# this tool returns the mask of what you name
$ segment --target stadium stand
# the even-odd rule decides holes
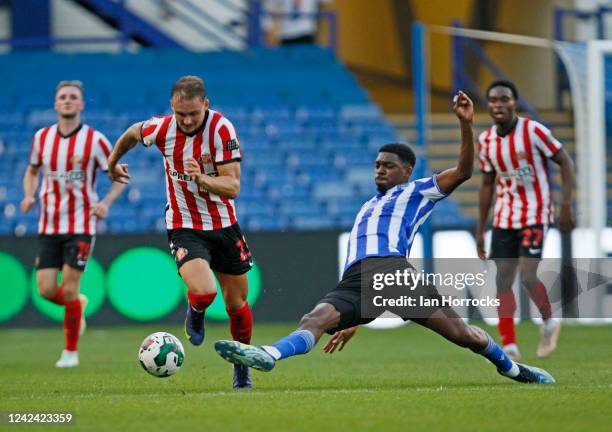
[[[84,82],[86,107],[83,120],[101,131],[112,141],[130,124],[169,111],[169,92],[173,81],[185,74],[200,74],[206,81],[212,107],[227,116],[236,126],[245,154],[242,169],[242,190],[237,202],[241,224],[248,230],[300,230],[349,228],[358,209],[375,191],[372,177],[373,161],[380,144],[402,139],[346,68],[326,48],[304,47],[253,50],[247,53],[221,52],[199,54],[176,51],[144,51],[137,54],[60,54],[49,52],[14,53],[0,57],[0,76],[4,85],[0,91],[0,169],[14,174],[0,180],[0,234],[32,234],[36,232],[36,214],[22,215],[17,208],[22,195],[21,178],[26,167],[31,137],[38,128],[55,122],[56,114],[51,108],[55,84],[62,79],[79,79]],[[164,179],[159,151],[140,149],[127,155],[132,180],[127,191],[112,210],[108,219],[101,223],[101,231],[114,233],[164,231],[163,210],[165,204]],[[444,200],[434,212],[433,223],[439,226],[465,226],[473,223],[452,200]],[[104,178],[99,180],[99,191],[104,192],[110,183]],[[413,178],[425,175],[421,159]]]

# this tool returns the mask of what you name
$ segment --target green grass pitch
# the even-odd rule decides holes
[[[232,370],[212,349],[213,340],[228,337],[228,326],[208,326],[205,344],[197,348],[188,344],[179,326],[140,326],[88,329],[80,344],[81,367],[61,371],[53,366],[60,353],[63,339],[60,327],[46,329],[0,330],[0,409],[5,417],[8,412],[74,412],[76,417],[73,426],[43,426],[55,430],[145,431],[152,430],[189,431],[352,431],[477,430],[568,431],[609,430],[612,420],[612,326],[565,326],[562,330],[559,349],[549,360],[541,361],[534,356],[538,335],[535,325],[523,324],[517,330],[525,362],[546,368],[556,377],[558,384],[551,386],[522,385],[503,378],[482,358],[447,342],[440,337],[414,324],[393,330],[361,330],[342,352],[331,355],[322,352],[322,342],[308,355],[283,361],[270,373],[252,372],[255,389],[237,392],[231,390]],[[137,350],[144,337],[155,331],[169,331],[183,340],[187,355],[182,370],[172,378],[160,379],[147,375],[137,362]],[[294,328],[287,325],[255,325],[254,343],[271,342]],[[20,430],[4,422],[0,429]],[[485,327],[494,334],[495,328]]]

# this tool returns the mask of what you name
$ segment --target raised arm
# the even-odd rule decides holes
[[[126,184],[129,182],[130,177],[128,173],[128,168],[127,164],[118,164],[119,160],[142,139],[141,132],[142,122],[140,122],[132,125],[119,137],[109,157],[108,164],[108,174],[111,180],[115,182]]]
[[[482,182],[479,194],[479,214],[476,232],[477,251],[479,258],[486,259],[486,255],[484,245],[484,231],[493,199],[496,174],[495,172],[482,173]]]
[[[228,198],[233,199],[237,197],[240,191],[240,174],[241,176],[240,162],[239,161],[218,165],[218,177],[209,176],[201,172],[200,164],[192,158],[188,160],[186,167],[187,174],[193,177],[199,187],[204,189],[209,192]]]
[[[461,145],[456,167],[448,169],[437,175],[436,178],[439,188],[443,193],[450,194],[453,190],[466,181],[471,178],[473,169],[474,151],[474,142],[472,126],[473,114],[473,104],[469,97],[460,90],[454,98],[454,111],[460,121],[461,137]]]
[[[570,232],[575,226],[575,219],[572,208],[572,195],[575,182],[574,165],[572,160],[564,149],[562,148],[551,158],[555,163],[560,166],[562,184],[561,187],[561,193],[562,199],[560,207],[559,219],[558,224],[561,232]]]
[[[34,207],[36,202],[35,195],[38,185],[38,179],[39,167],[30,164],[27,168],[24,175],[23,179],[23,183],[24,197],[20,204],[20,209],[24,214],[30,210]]]

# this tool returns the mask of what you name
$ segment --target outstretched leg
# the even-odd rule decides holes
[[[450,307],[437,310],[430,318],[423,320],[416,320],[416,322],[434,331],[459,346],[467,348],[484,357],[494,364],[500,374],[520,382],[546,384],[555,382],[553,377],[545,371],[537,368],[516,363],[508,357],[501,347],[496,343],[487,332],[480,328],[466,323]]]
[[[278,360],[297,355],[308,353],[326,330],[336,328],[340,322],[341,314],[334,306],[328,303],[319,303],[312,311],[302,317],[299,326],[295,331],[272,344],[259,347],[243,344],[232,341],[216,341],[215,350],[225,359],[233,363],[246,365],[262,371],[270,371]]]

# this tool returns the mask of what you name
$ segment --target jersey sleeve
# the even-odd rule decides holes
[[[41,145],[41,141],[42,129],[37,131],[33,137],[31,145],[29,160],[30,164],[36,167],[40,167],[42,164]]]
[[[419,192],[422,196],[431,201],[436,202],[446,197],[448,195],[442,191],[439,187],[437,180],[437,174],[435,174],[430,177],[421,179],[415,181],[415,190]]]
[[[242,156],[242,152],[235,128],[231,122],[225,118],[222,118],[218,123],[214,135],[214,147],[215,151],[214,160],[216,164],[222,164],[241,160]]]
[[[108,159],[112,149],[111,145],[107,138],[102,134],[98,132],[96,139],[95,156],[97,165],[101,170],[106,171],[108,170]]]
[[[149,119],[144,122],[141,126],[141,135],[143,144],[145,147],[149,147],[154,144],[156,144],[157,137],[161,129],[162,125],[164,121],[164,117],[157,117],[157,116]]]
[[[485,137],[486,133],[484,133],[479,136],[478,145],[477,150],[478,148],[479,165],[481,172],[486,173],[491,173],[495,171],[488,156],[488,146],[486,140],[485,142]]]
[[[535,145],[546,157],[550,158],[557,154],[558,151],[562,148],[562,144],[553,136],[551,131],[540,123],[534,121],[533,132],[533,141]]]

